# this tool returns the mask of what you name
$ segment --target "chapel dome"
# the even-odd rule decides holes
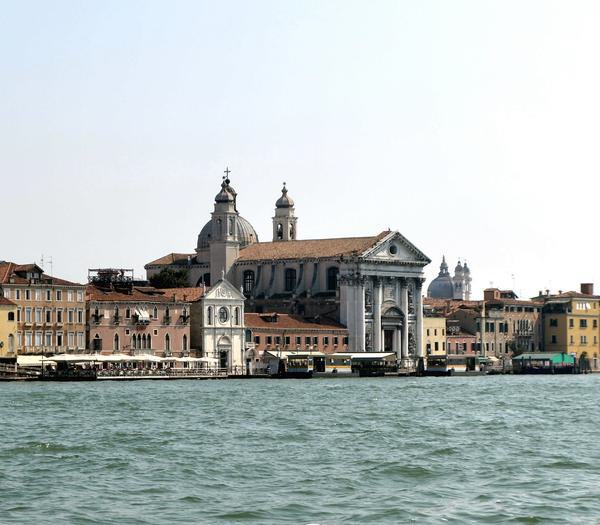
[[[288,197],[288,192],[285,181],[282,190],[282,195],[276,202],[276,208],[289,208],[294,207],[294,201],[289,195]]]
[[[236,223],[237,237],[240,243],[240,248],[242,248],[259,241],[258,236],[254,228],[246,219],[239,215],[236,218]],[[209,220],[202,229],[198,237],[197,248],[198,250],[207,249],[212,236],[212,220]]]

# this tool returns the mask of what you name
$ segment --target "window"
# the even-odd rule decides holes
[[[77,312],[77,323],[81,324],[84,322],[83,315],[83,311],[82,309],[78,309]]]
[[[301,344],[301,338],[300,336],[296,336],[295,339],[295,344],[298,346],[302,345]]]
[[[236,307],[234,311],[234,319],[235,325],[240,325],[240,308],[238,307]]]
[[[324,336],[323,339],[323,345],[328,346],[329,344],[329,338],[328,336]]]
[[[69,302],[73,302],[73,292],[72,290],[68,290],[67,293],[67,301]]]
[[[47,308],[45,311],[45,321],[48,325],[49,324],[52,322],[52,313],[51,309]]]
[[[32,332],[25,332],[25,345],[26,347],[30,347],[33,346],[33,336]]]
[[[281,338],[280,336],[276,336],[275,339],[275,343],[276,345],[280,345],[281,343]]]
[[[439,343],[440,342],[436,341],[434,343],[434,350],[437,352],[439,349]]]
[[[337,289],[338,283],[339,269],[336,267],[330,267],[327,271],[327,290],[331,291],[335,291]]]
[[[290,336],[286,336],[285,339],[285,345],[290,345],[291,343],[291,338]]]
[[[426,335],[429,336],[430,336],[430,329],[427,329],[426,331]]]
[[[305,345],[310,346],[311,344],[311,337],[305,337]]]
[[[131,313],[130,308],[126,308],[125,314],[125,318],[128,319],[132,318],[131,317]]]
[[[333,345],[336,346],[338,345],[339,340],[338,336],[334,336],[333,339]]]
[[[184,334],[183,337],[182,343],[182,347],[183,351],[187,351],[188,349],[188,342],[187,335]]]
[[[68,309],[68,321],[66,321],[70,324],[74,323],[74,310],[72,309]]]
[[[21,323],[21,308],[18,308],[17,311],[17,322]]]
[[[118,351],[120,347],[119,344],[119,335],[117,334],[115,334],[113,340],[113,349],[114,351]]]
[[[55,292],[56,297],[56,301],[62,301],[62,290],[56,290],[56,294]]]
[[[579,323],[579,327],[582,328],[587,328],[587,320],[585,319],[580,319]]]
[[[207,320],[206,324],[208,325],[212,325],[213,323],[213,310],[212,306],[209,306],[207,309]]]
[[[36,308],[35,311],[35,322],[39,324],[43,323],[42,322],[42,309],[40,308]]]
[[[82,332],[78,332],[77,335],[77,348],[81,349],[85,348],[84,337],[84,333]]]
[[[62,323],[63,321],[63,310],[61,309],[57,309],[56,312],[56,322],[58,323]]]
[[[14,321],[15,319],[15,313],[13,312],[8,312],[8,321]]]
[[[27,323],[31,323],[32,321],[32,310],[30,307],[26,307],[25,310],[25,322]]]
[[[43,344],[43,336],[42,332],[36,332],[35,335],[35,346],[42,346]]]
[[[166,334],[165,337],[165,350],[166,352],[170,352],[171,351],[170,338],[169,334]]]
[[[46,301],[50,301],[52,300],[51,297],[51,290],[49,289],[47,290],[46,291]]]
[[[271,345],[272,343],[272,336],[267,336],[266,339],[266,343],[267,345]]]
[[[570,344],[574,344],[574,336],[572,335],[570,335]]]
[[[583,335],[580,338],[581,345],[582,344],[587,344],[587,336]]]
[[[597,319],[594,319],[593,322],[593,328],[597,328],[598,327],[598,323]]]
[[[569,321],[569,327],[572,328],[574,327],[574,319],[570,318]]]
[[[31,300],[31,292],[28,288],[26,291],[25,289],[25,300]]]
[[[261,341],[261,340],[260,336],[256,336],[255,335],[254,340],[255,345],[260,345]]]
[[[349,340],[348,336],[345,336],[343,339],[343,343],[344,345],[348,345],[349,344]]]
[[[21,296],[20,290],[15,290],[15,298],[16,300],[20,300]]]
[[[84,301],[83,292],[84,291],[78,290],[77,293],[77,300],[78,302],[82,302]]]
[[[42,292],[40,289],[36,289],[34,292],[35,296],[35,300],[37,301],[41,301],[42,299]]]
[[[250,294],[253,292],[255,284],[255,275],[254,271],[250,270],[246,270],[243,274],[243,289],[245,294]]]
[[[289,269],[285,269],[285,291],[287,292],[293,292],[296,286],[296,270],[291,268],[287,268]]]
[[[5,289],[4,293],[4,297],[8,299],[10,299],[11,295],[11,290],[9,289]]]
[[[318,337],[314,336],[316,337],[313,337],[313,345],[316,345],[314,346],[318,345]]]

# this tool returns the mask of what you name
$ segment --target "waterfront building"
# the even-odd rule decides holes
[[[316,318],[309,320],[297,315],[273,313],[246,313],[245,318],[248,340],[253,343],[258,357],[266,351],[298,351],[319,352],[328,354],[347,351],[349,342],[348,331],[345,326],[325,319]]]
[[[426,356],[434,355],[446,355],[446,319],[443,314],[425,306],[423,324],[425,351]]]
[[[471,285],[472,279],[469,267],[466,262],[462,263],[459,260],[455,268],[454,276],[450,275],[447,264],[445,260],[445,256],[443,256],[439,274],[428,286],[427,297],[435,299],[448,299],[471,301]]]
[[[4,297],[15,303],[17,307],[16,316],[17,327],[16,338],[16,346],[18,354],[47,354],[84,351],[86,347],[85,329],[86,325],[85,286],[48,275],[36,264],[19,265],[12,262],[2,261],[0,265],[0,286]]]
[[[594,370],[600,370],[600,296],[594,295],[592,283],[583,283],[579,292],[571,291],[552,294],[540,295],[534,299],[543,301],[543,320],[544,350],[554,353],[558,352],[570,354],[585,362]]]
[[[0,295],[0,359],[15,359],[17,354],[17,346],[16,342],[17,338],[17,321],[16,323],[17,308],[16,304],[4,297]]]
[[[309,318],[319,316],[348,327],[348,351],[388,351],[396,353],[401,363],[412,364],[423,355],[423,330],[422,297],[423,269],[430,261],[424,254],[397,231],[384,231],[372,236],[330,239],[298,240],[298,222],[294,202],[285,186],[275,206],[272,242],[259,242],[254,227],[238,212],[237,193],[231,186],[229,179],[225,179],[215,199],[213,215],[200,231],[195,253],[171,253],[146,265],[148,278],[166,268],[186,270],[191,286],[209,285],[222,275],[238,289],[243,289],[246,312],[278,312]]]
[[[184,357],[192,355],[190,345],[190,303],[166,294],[162,291],[146,285],[145,282],[135,283],[132,270],[100,269],[90,271],[89,284],[87,290],[87,303],[89,324],[88,337],[88,345],[91,351],[105,354],[126,354],[131,355],[150,354],[162,357]]]
[[[205,286],[197,287],[165,289],[161,290],[165,295],[190,304],[190,341],[195,356],[211,358],[219,368],[226,369],[232,373],[241,373],[244,366],[248,369],[255,359],[253,344],[246,343],[246,334],[244,320],[245,296],[225,279],[220,279],[213,287],[209,288]]]
[[[477,334],[466,331],[458,319],[447,319],[447,332],[446,343],[447,353],[459,355],[468,354],[475,354],[478,350],[478,343]]]

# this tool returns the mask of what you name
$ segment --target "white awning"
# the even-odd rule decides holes
[[[138,317],[138,320],[142,322],[150,322],[150,316],[148,312],[145,308],[140,307],[136,307],[135,312],[135,313]]]
[[[48,364],[56,364],[53,360],[40,355],[17,355],[17,364],[20,366],[40,366]]]

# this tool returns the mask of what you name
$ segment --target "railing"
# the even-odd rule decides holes
[[[154,377],[158,376],[163,377],[227,377],[227,369],[204,369],[200,368],[186,369],[176,368],[158,369],[122,369],[117,368],[111,369],[98,370],[97,377]]]

